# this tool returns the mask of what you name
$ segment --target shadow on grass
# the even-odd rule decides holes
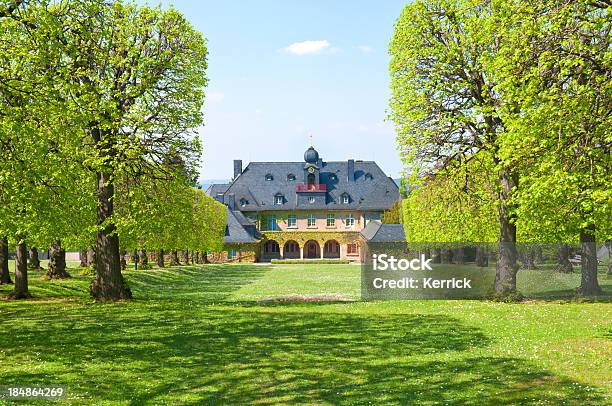
[[[510,357],[483,357],[492,341],[478,328],[466,325],[459,318],[448,315],[407,315],[351,314],[337,308],[335,313],[320,312],[321,303],[222,303],[233,291],[262,277],[270,269],[260,266],[216,266],[212,265],[125,273],[137,299],[133,302],[102,305],[30,303],[26,306],[15,303],[0,309],[0,373],[3,385],[67,385],[70,403],[185,404],[320,404],[409,403],[444,404],[590,404],[603,403],[603,399],[592,388],[552,373],[525,359]],[[52,295],[55,287],[87,285],[87,279],[45,285]]]
[[[270,270],[270,266],[236,265],[207,265],[205,266],[185,266],[141,272],[137,271],[124,273],[136,299],[151,300],[196,300],[201,303],[208,302],[217,302],[221,301],[245,285],[251,284]]]
[[[249,284],[262,277],[271,267],[261,266],[237,265],[233,266],[215,265],[197,266],[180,266],[169,268],[140,271],[124,271],[123,274],[132,290],[136,301],[148,300],[165,301],[185,300],[189,299],[201,302],[219,302],[244,285]],[[34,301],[45,299],[64,299],[91,301],[89,294],[89,287],[94,276],[79,276],[80,269],[69,269],[72,278],[51,281],[42,279],[45,272],[31,272],[29,276],[29,287]],[[1,285],[0,290],[0,300],[5,299],[13,289],[13,285]]]
[[[488,346],[491,340],[478,329],[464,325],[458,318],[442,315],[408,315],[400,316],[311,313],[275,312],[271,309],[197,307],[187,300],[179,306],[158,306],[154,309],[136,304],[128,306],[76,306],[63,309],[46,305],[44,316],[32,307],[17,324],[11,318],[0,321],[0,339],[6,359],[2,364],[17,366],[2,371],[3,384],[10,385],[65,384],[71,393],[84,399],[128,402],[133,405],[168,403],[192,404],[303,403],[309,404],[410,403],[482,404],[595,403],[601,399],[582,385],[538,368],[526,360],[508,357],[466,357],[465,352]],[[35,369],[18,366],[36,356]]]

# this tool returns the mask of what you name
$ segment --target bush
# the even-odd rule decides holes
[[[311,260],[293,259],[272,259],[271,262],[273,264],[350,264],[352,261],[344,259],[316,259]]]
[[[80,273],[81,276],[94,276],[96,275],[95,266],[88,266],[90,267],[83,268],[83,269]]]

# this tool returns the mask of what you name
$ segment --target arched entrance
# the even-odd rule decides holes
[[[340,258],[340,244],[335,240],[330,240],[326,242],[325,241],[323,253],[324,257],[325,258]]]
[[[306,242],[304,246],[304,258],[309,259],[321,258],[320,257],[320,248],[319,243],[313,240],[309,240],[311,241]]]
[[[279,245],[276,241],[272,240],[267,240],[263,245],[263,249],[262,258],[264,261],[268,261],[272,259],[275,259],[280,258],[280,250]]]
[[[284,245],[283,250],[283,257],[286,259],[299,259],[300,257],[300,249],[299,245],[296,241],[292,240],[288,240]]]

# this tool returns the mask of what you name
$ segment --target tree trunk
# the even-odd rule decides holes
[[[170,254],[170,261],[169,265],[171,266],[175,266],[180,265],[179,259],[178,256],[178,252],[177,250],[173,250]]]
[[[608,250],[608,260],[607,275],[612,275],[612,241],[607,241],[606,244],[606,246]]]
[[[465,264],[465,255],[464,248],[460,247],[462,248],[457,248],[453,250],[453,257],[454,263],[459,264]]]
[[[518,186],[518,177],[507,168],[505,168],[500,171],[499,179],[501,188],[499,197],[500,201],[499,209],[500,233],[498,244],[498,256],[496,268],[495,290],[497,294],[505,296],[516,292],[516,274],[518,270],[517,261],[516,236],[516,227],[512,220],[511,208],[509,206],[509,200],[512,189]]]
[[[574,270],[572,264],[569,260],[571,253],[571,247],[566,244],[563,244],[559,246],[557,257],[558,257],[558,264],[556,270],[557,272],[566,273],[570,273]]]
[[[598,283],[597,266],[597,252],[596,241],[594,231],[594,227],[591,226],[586,229],[582,229],[580,232],[581,252],[581,284],[577,291],[581,294],[589,296],[594,295],[598,295],[602,293],[602,291]]]
[[[9,258],[8,244],[8,240],[5,236],[0,239],[0,285],[7,284],[12,284],[12,281],[10,275],[8,262]]]
[[[189,264],[189,252],[188,250],[184,250],[183,252],[182,250],[182,259],[184,263],[185,264]]]
[[[127,268],[127,263],[126,258],[127,252],[126,250],[122,250],[121,252],[120,250],[120,264],[121,270],[126,270]]]
[[[437,248],[436,248],[432,251],[434,252],[432,260],[432,263],[439,264],[441,263],[442,257],[441,249]]]
[[[15,281],[14,290],[9,295],[9,299],[23,299],[31,297],[28,288],[27,262],[28,252],[25,242],[23,240],[16,246],[15,269]]]
[[[475,262],[478,267],[487,267],[488,265],[488,253],[487,249],[479,245],[476,248],[476,253]]]
[[[91,296],[97,301],[112,301],[130,299],[132,298],[132,293],[125,283],[122,277],[119,250],[119,239],[116,233],[116,226],[112,223],[106,222],[113,213],[113,203],[114,189],[113,180],[108,172],[97,172],[97,179],[98,186],[97,193],[97,222],[98,226],[104,225],[104,228],[96,232],[96,277],[90,287]]]
[[[156,256],[157,265],[159,268],[163,268],[165,267],[164,258],[164,251],[163,249],[159,249]]]
[[[447,264],[452,263],[453,255],[453,253],[451,249],[445,248],[443,249],[441,249],[441,263]]]
[[[95,270],[96,262],[96,253],[94,248],[93,247],[89,247],[87,251],[87,266],[89,267],[93,267]]]
[[[61,241],[56,241],[49,247],[49,257],[48,270],[46,276],[49,279],[58,279],[69,278],[70,276],[66,269],[66,263],[65,250],[61,246]]]
[[[533,247],[527,246],[520,254],[522,265],[524,269],[529,270],[534,270],[537,268],[536,265],[536,253]]]
[[[203,262],[204,264],[208,264],[209,263],[208,256],[208,252],[206,251],[204,251],[203,256]]]
[[[79,253],[79,258],[80,262],[79,266],[82,268],[88,267],[87,266],[87,250],[80,250]]]
[[[146,266],[148,265],[148,258],[146,250],[142,249],[138,251],[138,261],[139,265]]]
[[[37,247],[33,247],[29,249],[29,269],[35,270],[39,270],[42,269],[40,264],[39,253]]]
[[[196,251],[195,254],[195,262],[196,264],[200,264],[202,263],[202,259],[201,254],[199,251]]]

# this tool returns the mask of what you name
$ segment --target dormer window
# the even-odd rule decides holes
[[[288,174],[287,176],[287,180],[290,181],[294,181],[296,180],[296,176],[293,174]]]
[[[265,180],[268,181],[273,181],[274,178],[272,174],[266,174],[265,176]]]
[[[335,174],[331,174],[329,177],[330,181],[335,182],[333,181],[337,181],[337,176]]]
[[[241,198],[240,201],[240,206],[243,207],[244,207],[249,204],[248,200],[247,200],[243,198]]]
[[[310,196],[309,199],[309,203],[313,204],[314,202],[315,204],[315,198],[314,196]]]
[[[345,204],[349,204],[350,200],[350,196],[347,194],[343,194],[342,197],[342,203]]]
[[[365,174],[365,179],[368,180],[372,180],[373,178],[372,174],[368,172],[368,173]]]
[[[274,200],[274,204],[278,205],[282,205],[284,202],[284,196],[279,194],[275,196]]]

